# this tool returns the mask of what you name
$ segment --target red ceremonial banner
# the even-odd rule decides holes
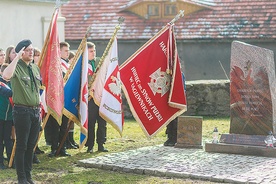
[[[40,69],[42,78],[42,82],[46,89],[46,97],[47,111],[56,119],[59,124],[61,124],[62,112],[64,105],[64,92],[63,90],[64,86],[62,73],[61,69],[60,52],[57,21],[59,9],[56,9],[49,30],[50,28],[49,40],[46,40],[48,44],[47,43],[45,51],[47,53],[42,55],[44,56]]]
[[[184,88],[180,68],[176,70],[177,67],[180,67],[177,61],[175,55],[171,56],[170,54],[176,54],[175,50],[176,48],[171,25],[167,25],[167,27],[162,30],[154,37],[149,41],[124,63],[120,67],[121,78],[123,90],[128,101],[131,110],[136,120],[141,126],[143,130],[148,137],[155,135],[157,133],[165,126],[178,116],[187,110],[186,104],[186,100]],[[173,84],[174,93],[180,96],[181,100],[184,104],[176,106],[177,108],[171,106],[168,102],[171,91],[171,84],[174,81],[178,83]],[[169,65],[173,71],[172,70],[173,75],[166,72]],[[180,71],[176,76],[175,71]],[[179,77],[176,79],[172,79],[172,77]],[[176,61],[171,61],[170,58],[172,58]],[[175,99],[174,95],[171,99]],[[167,62],[173,63],[171,65]]]

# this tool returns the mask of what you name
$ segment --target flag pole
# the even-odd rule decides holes
[[[53,18],[58,8],[59,9],[61,5],[61,4],[60,0],[56,0],[56,4],[54,13],[53,13],[49,27],[47,33],[45,40],[46,40],[43,45],[41,53],[42,54],[40,58],[39,57],[38,67],[41,68],[42,62],[44,59],[46,53],[45,51],[47,48],[47,46],[49,42],[49,38],[52,26],[51,27],[53,19]]]
[[[171,26],[173,24],[182,17],[184,16],[184,10],[180,10],[179,12],[169,23]]]
[[[149,40],[139,49],[127,59],[124,63],[120,65],[120,69],[121,68],[130,60],[134,57],[147,45],[158,37],[158,35],[166,29],[167,29],[167,26],[164,27]],[[178,20],[182,17],[184,16],[184,10],[180,10],[178,14],[168,23],[166,24],[168,25],[172,25]]]
[[[8,167],[11,168],[12,167],[15,154],[16,146],[16,141],[15,139],[13,146],[12,152],[10,158]]]
[[[43,119],[41,127],[41,131],[39,133],[38,138],[36,144],[34,148],[34,152],[35,150],[38,145],[38,143],[42,135],[43,130],[44,130],[49,118],[50,114],[51,113],[47,113],[46,117],[44,118]]]
[[[96,68],[95,72],[92,76],[92,78],[88,85],[89,93],[91,94],[92,89],[91,88],[97,74],[97,72],[103,63],[103,60],[104,62],[106,55],[107,57],[108,52],[110,49],[114,41],[115,37],[117,33],[120,28],[120,25],[124,22],[125,18],[123,17],[119,17],[118,20],[119,23],[115,26],[115,29],[113,34],[103,54],[101,58],[100,59],[99,63]],[[89,99],[87,100],[91,100],[92,96],[93,95],[89,95]]]
[[[47,33],[44,44],[43,45],[41,53],[41,57],[39,58],[38,67],[41,68],[42,62],[43,61],[46,54],[45,50],[47,49],[47,46],[49,42],[50,33],[51,31],[51,27],[53,19],[54,16],[57,10],[55,8],[55,10],[52,16],[49,27]]]
[[[55,154],[55,156],[58,156],[62,148],[62,147],[66,140],[71,126],[74,122],[72,120],[68,120],[68,123],[66,131],[61,141],[57,150]]]
[[[86,47],[86,42],[88,35],[88,34],[91,30],[91,26],[90,25],[87,29],[87,30],[84,37],[83,38],[79,46],[72,62],[70,65],[70,66],[63,79],[64,81],[64,83],[66,83],[70,76],[77,62],[79,57],[82,53],[81,51]],[[70,131],[71,124],[75,123],[69,117],[68,124],[68,125],[65,133],[60,143],[56,153],[56,157],[59,154],[62,147],[65,142],[68,135],[69,129]]]
[[[87,30],[84,37],[83,38],[77,50],[77,53],[75,55],[71,64],[70,65],[70,66],[63,79],[64,79],[64,82],[66,82],[71,74],[71,73],[77,62],[79,57],[80,56],[82,52],[78,52],[79,51],[83,50],[81,49],[87,46],[83,44],[85,43],[83,42],[86,42],[88,35],[91,30],[91,26],[90,25],[87,29]]]

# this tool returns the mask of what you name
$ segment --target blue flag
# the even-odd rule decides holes
[[[64,91],[64,115],[68,117],[72,121],[79,125],[81,130],[80,137],[80,144],[79,149],[83,148],[87,140],[88,116],[88,77],[87,79],[88,73],[88,55],[86,41],[85,37],[80,45],[73,62],[72,63],[64,78],[65,82]]]

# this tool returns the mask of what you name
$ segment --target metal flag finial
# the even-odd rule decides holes
[[[123,23],[125,19],[125,18],[121,16],[121,17],[118,18],[119,24]]]
[[[61,5],[61,1],[60,0],[56,0],[56,8],[59,8]]]
[[[184,10],[180,10],[179,12],[175,17],[169,24],[174,24],[179,18],[184,16]]]
[[[89,26],[87,29],[85,36],[87,38],[89,33],[92,29],[92,26]]]
[[[117,26],[116,25],[116,29],[120,29],[120,25],[124,22],[125,18],[121,16],[121,17],[118,18],[118,22],[119,22]]]

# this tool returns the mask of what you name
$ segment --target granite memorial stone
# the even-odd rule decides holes
[[[202,148],[202,117],[194,116],[180,116],[178,117],[177,136],[177,142],[175,146],[175,147],[182,148]]]
[[[262,135],[267,135],[269,131],[275,132],[276,123],[275,122],[275,93],[276,93],[274,57],[273,51],[259,47],[236,41],[232,42],[231,59],[230,84],[230,134]]]
[[[274,149],[273,140],[276,125],[275,120],[275,97],[276,93],[274,56],[273,51],[259,47],[236,41],[232,42],[231,59],[230,84],[230,130],[229,134],[222,134],[218,144],[208,143],[205,144],[205,152],[213,152],[260,156],[271,157],[276,157],[276,149]]]

